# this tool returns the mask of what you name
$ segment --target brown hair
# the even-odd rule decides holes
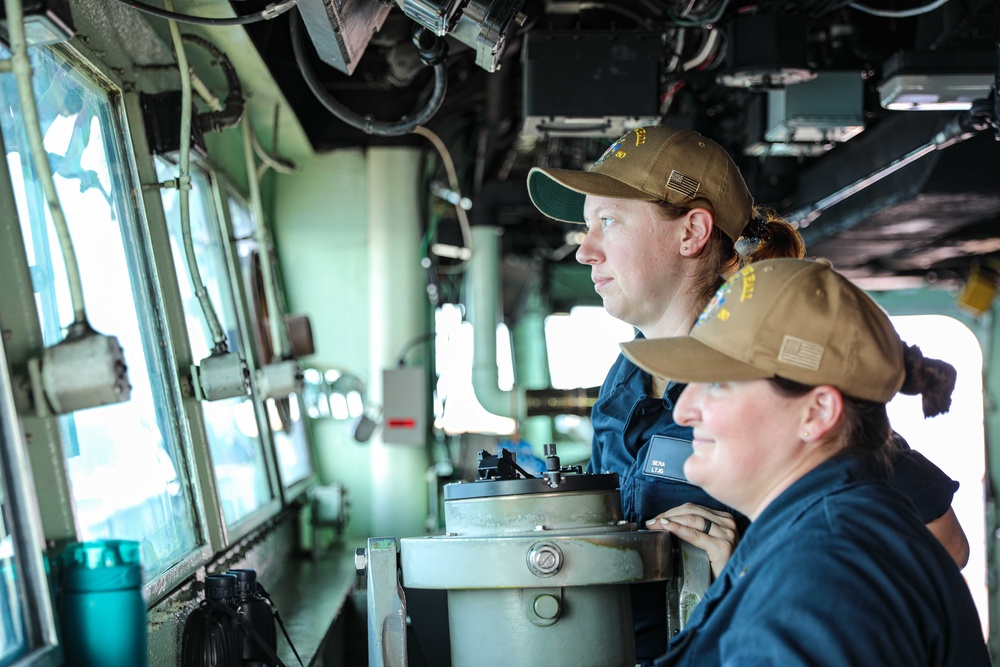
[[[703,302],[707,303],[726,280],[744,266],[762,260],[784,258],[802,259],[805,254],[805,243],[796,229],[770,209],[753,207],[751,220],[744,227],[740,240],[750,251],[745,254],[738,252],[733,240],[717,226],[713,226],[712,239],[704,248],[701,253],[712,266],[705,273],[699,289]],[[665,215],[671,219],[677,219],[687,214],[692,208],[662,201],[657,203]]]
[[[917,346],[906,345],[904,351],[904,359],[905,377],[900,392],[909,395],[922,395],[922,409],[925,417],[930,417],[947,412],[950,408],[951,395],[954,390],[957,378],[957,372],[953,366],[941,360],[925,358]]]
[[[764,260],[784,258],[802,259],[805,255],[805,244],[797,229],[771,209],[754,207],[751,220],[744,229],[741,237],[754,247],[743,258],[742,264],[745,265]]]
[[[844,395],[844,409],[836,434],[844,445],[841,452],[859,454],[869,466],[881,474],[887,474],[890,468],[892,442],[891,437],[892,432],[886,410],[886,404],[851,397]],[[774,389],[781,395],[793,398],[803,396],[813,389],[812,386],[779,377],[768,379]]]
[[[844,445],[844,452],[858,452],[883,473],[889,470],[890,456],[894,443],[885,403],[860,399],[844,395],[844,410],[838,434]],[[931,417],[948,411],[957,376],[955,368],[944,361],[924,357],[918,346],[904,345],[904,359],[905,377],[899,392],[910,395],[921,394],[924,417]],[[789,397],[803,396],[811,390],[812,386],[779,377],[768,379],[779,394]]]

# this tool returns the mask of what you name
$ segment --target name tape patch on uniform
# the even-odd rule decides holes
[[[660,435],[654,435],[651,440],[643,467],[644,474],[651,476],[683,482],[688,482],[683,470],[684,463],[693,452],[693,447],[690,441],[678,438]]]

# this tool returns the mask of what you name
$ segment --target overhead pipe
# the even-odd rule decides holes
[[[974,136],[989,126],[985,106],[987,100],[976,100],[972,109],[960,113],[950,120],[947,125],[928,141],[888,164],[841,188],[811,205],[792,212],[785,217],[788,221],[800,228],[805,228],[818,219],[823,212],[838,204],[916,161],[936,151],[944,149]]]
[[[467,316],[473,327],[474,344],[473,349],[472,382],[475,395],[480,404],[489,412],[497,415],[519,419],[536,416],[552,416],[564,414],[587,416],[597,397],[598,388],[555,389],[551,388],[527,390],[516,387],[511,391],[500,390],[497,360],[496,331],[501,313],[500,288],[500,247],[501,229],[492,226],[474,225],[471,230],[474,251],[468,263],[467,272],[470,288],[468,293]]]
[[[519,418],[524,417],[526,404],[524,391],[515,387],[512,391],[500,390],[497,360],[496,331],[500,313],[500,246],[501,230],[495,226],[472,226],[472,245],[475,250],[467,265],[467,276],[470,284],[468,310],[468,317],[473,327],[474,344],[473,349],[472,380],[474,392],[479,402],[487,411],[500,416]]]

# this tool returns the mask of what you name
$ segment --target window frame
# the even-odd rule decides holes
[[[44,562],[45,542],[41,526],[34,481],[29,467],[27,449],[16,407],[3,336],[0,336],[0,468],[4,473],[0,481],[10,509],[12,542],[20,576],[16,582],[19,592],[27,652],[11,666],[30,665],[34,667],[57,667],[63,660],[55,623],[55,615]]]
[[[247,197],[219,172],[211,172],[217,183],[216,189],[220,223],[224,225],[224,234],[229,240],[227,248],[232,279],[239,287],[241,304],[243,311],[241,315],[245,320],[244,334],[252,360],[252,382],[256,388],[258,369],[264,364],[255,336],[250,335],[252,327],[257,324],[251,310],[251,300],[246,291],[246,279],[239,251],[239,243],[247,239],[237,237],[229,208],[229,198],[237,200],[248,213],[255,226],[266,223],[255,219]],[[271,427],[266,402],[255,392],[260,407],[259,420],[261,428],[266,430],[273,463],[272,470],[283,504],[287,505],[293,502],[317,481],[316,459],[306,421],[305,407],[300,391],[294,398],[298,405],[299,418],[295,423],[305,439],[310,471],[305,477],[287,485],[282,478],[274,431]],[[270,257],[281,316],[287,315],[279,267],[276,263],[276,258],[272,252]],[[256,239],[248,239],[256,245]]]
[[[156,269],[153,244],[139,186],[142,182],[138,170],[134,147],[129,137],[134,136],[121,84],[104,73],[91,71],[95,84],[103,86],[109,95],[110,113],[123,166],[122,176],[130,177],[131,183],[119,183],[127,192],[135,214],[123,227],[123,240],[132,245],[137,270],[140,275],[131,277],[145,283],[137,298],[140,330],[148,326],[155,341],[170,341],[162,288]],[[151,380],[154,373],[161,384],[159,397],[166,402],[161,408],[168,414],[167,422],[174,427],[163,435],[171,438],[179,456],[179,466],[187,476],[193,513],[195,547],[187,555],[155,578],[144,582],[144,592],[149,607],[188,578],[212,555],[206,537],[206,524],[202,505],[195,490],[200,484],[191,458],[190,431],[181,425],[188,422],[182,399],[180,380],[174,369],[176,356],[169,343],[160,346],[147,362],[150,366]],[[93,59],[85,60],[75,49],[77,65],[93,68]],[[157,388],[151,388],[155,397]]]
[[[107,96],[108,139],[114,139],[109,148],[119,161],[118,170],[111,170],[112,190],[120,189],[124,205],[119,213],[128,220],[118,222],[128,263],[129,279],[137,284],[133,291],[151,384],[163,437],[176,451],[178,473],[186,475],[191,494],[194,546],[188,553],[155,577],[143,583],[147,606],[152,607],[170,591],[180,585],[211,558],[213,552],[206,542],[206,520],[198,494],[199,478],[194,469],[179,377],[174,369],[175,354],[171,342],[162,289],[159,281],[153,241],[141,191],[133,132],[130,123],[140,108],[130,109],[121,78],[98,58],[75,45],[62,43],[35,48],[48,50],[68,64],[76,74]],[[34,446],[28,451],[33,458],[32,471],[46,471],[33,479],[35,488],[50,488],[56,497],[44,503],[38,499],[46,539],[59,546],[80,539],[62,439],[57,416],[39,416],[26,405],[20,412],[25,424],[31,424],[33,434],[43,435],[49,446]],[[22,363],[42,349],[41,323],[36,309],[31,308],[34,320],[24,325],[35,345],[24,351],[12,363]],[[34,291],[27,273],[24,288],[34,306]],[[17,250],[26,269],[23,241]],[[16,214],[12,224],[19,225]]]
[[[142,189],[148,227],[153,238],[158,270],[158,288],[168,304],[168,328],[172,334],[172,354],[176,367],[175,377],[180,377],[178,392],[188,424],[189,457],[194,470],[188,470],[193,480],[196,511],[205,526],[206,542],[203,553],[178,572],[181,581],[212,560],[215,554],[221,553],[264,525],[282,511],[281,495],[275,479],[275,469],[268,435],[261,431],[261,438],[268,483],[272,490],[272,498],[253,511],[232,524],[227,526],[218,491],[217,482],[202,404],[194,396],[190,367],[201,360],[193,358],[179,284],[182,277],[177,273],[170,243],[171,239],[161,196],[154,155],[148,144],[145,132],[130,134],[135,154],[141,158]],[[219,193],[216,165],[208,159],[192,162],[191,169],[198,169],[205,178],[210,191],[204,194],[214,210],[218,211]],[[238,331],[243,349],[248,349],[241,283],[233,286]],[[218,218],[227,269],[227,279],[232,282],[233,270],[229,255],[230,235],[222,219]],[[144,129],[139,93],[132,93],[128,95],[130,116],[136,119],[136,125]],[[251,372],[251,395],[259,430],[261,421],[258,393],[253,375],[253,360],[248,357],[247,362]],[[155,591],[157,600],[169,593],[168,589]]]
[[[264,404],[261,399],[256,376],[258,367],[255,355],[255,348],[250,332],[248,306],[241,274],[236,263],[234,236],[230,220],[224,205],[224,178],[212,160],[203,159],[192,165],[192,169],[198,169],[206,179],[210,189],[207,194],[214,209],[227,275],[233,297],[241,348],[244,352],[247,365],[250,371],[250,391],[261,440],[268,483],[272,491],[272,498],[258,508],[227,527],[228,543],[232,544],[253,531],[279,513],[283,505],[277,469],[277,463],[270,430],[266,426],[266,414]]]

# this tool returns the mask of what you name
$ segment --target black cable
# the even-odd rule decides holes
[[[447,86],[447,71],[443,57],[434,62],[434,87],[427,104],[410,118],[405,116],[397,121],[376,121],[369,115],[364,116],[349,109],[334,98],[326,91],[318,77],[312,69],[304,52],[301,25],[301,21],[293,18],[290,22],[291,26],[291,39],[295,59],[309,89],[321,104],[333,115],[348,125],[362,130],[367,134],[381,136],[399,136],[410,133],[415,128],[427,122],[439,109],[444,99]]]
[[[397,366],[401,367],[405,367],[405,357],[410,351],[419,345],[433,340],[436,336],[436,332],[430,332],[421,335],[411,340],[404,345],[397,358]]]
[[[239,26],[273,19],[297,5],[298,0],[287,0],[279,4],[272,4],[260,12],[244,16],[227,18],[216,18],[193,16],[170,11],[156,7],[134,0],[116,0],[120,3],[137,10],[151,15],[183,23],[198,25],[219,26]]]
[[[295,647],[274,602],[270,595],[258,581],[257,583],[258,593],[270,603],[273,614],[287,641],[300,666],[304,667],[304,664]]]
[[[268,645],[266,641],[255,629],[252,622],[244,612],[234,609],[228,604],[211,599],[206,599],[201,602],[201,607],[209,607],[215,610],[223,613],[234,619],[265,654],[278,667],[286,667],[274,650]]]
[[[203,132],[219,131],[236,125],[242,117],[245,104],[241,83],[234,67],[226,54],[205,38],[195,35],[188,34],[181,37],[183,41],[197,45],[208,52],[223,71],[228,87],[228,94],[221,110],[203,113],[198,115],[197,120]]]

